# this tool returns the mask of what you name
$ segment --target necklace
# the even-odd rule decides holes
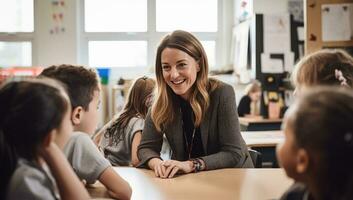
[[[192,137],[190,143],[190,145],[187,139],[187,137],[185,131],[183,130],[184,135],[185,139],[186,146],[188,151],[188,159],[191,159],[191,154],[194,142],[195,132],[196,132],[196,128],[193,129]]]
[[[193,148],[195,135],[196,132],[196,128],[194,127],[193,129],[190,144],[188,141],[186,131],[184,124],[184,121],[182,116],[182,124],[183,134],[185,141],[188,155],[188,159],[191,159],[191,153]],[[181,114],[182,114],[182,110],[180,109]]]

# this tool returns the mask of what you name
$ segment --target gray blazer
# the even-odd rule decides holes
[[[236,167],[240,168],[245,167],[253,167],[252,162],[245,143],[240,133],[238,117],[236,106],[235,95],[233,87],[220,81],[219,86],[210,95],[210,105],[200,126],[200,129],[204,153],[205,151],[206,156],[202,157],[208,170],[223,168],[231,168]],[[147,115],[143,132],[141,142],[138,148],[138,156],[140,160],[140,166],[144,165],[152,158],[159,158],[163,140],[163,134],[157,131],[151,118],[150,111]],[[182,116],[178,111],[174,120],[169,126],[168,124],[163,131],[167,138],[172,151],[172,159],[182,161],[187,160],[184,143],[182,127]]]

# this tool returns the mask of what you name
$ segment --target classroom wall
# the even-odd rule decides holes
[[[81,64],[79,51],[80,45],[79,35],[81,34],[79,20],[79,12],[80,0],[65,1],[66,5],[64,11],[64,16],[63,25],[65,28],[65,33],[59,34],[49,34],[53,24],[52,17],[52,2],[44,0],[37,0],[35,8],[35,18],[37,23],[35,25],[35,33],[33,43],[33,64],[40,66],[47,66],[55,64],[61,64],[65,63],[74,64]],[[286,12],[288,0],[253,0],[253,11],[256,13],[269,13]],[[139,76],[148,75],[154,77],[153,69],[137,68],[119,68],[111,71],[111,84],[115,84],[117,80],[121,77],[132,79]],[[221,77],[221,79],[235,86],[236,97],[237,105],[243,93],[244,85],[236,85],[235,77]],[[231,19],[227,22],[223,22],[227,26],[231,26]],[[225,33],[224,37],[230,38],[230,33]],[[230,56],[226,53],[221,54],[225,57]],[[111,97],[110,91],[108,92],[109,99]],[[111,103],[107,106],[111,109]],[[225,9],[231,9],[230,7]]]
[[[281,13],[288,12],[288,0],[253,0],[252,3],[252,9],[253,13],[262,13],[266,14],[277,13]],[[238,105],[241,98],[244,94],[244,90],[246,86],[246,85],[241,84],[237,84],[235,87],[236,101],[237,105]],[[234,19],[236,19],[236,17],[237,13],[234,13]]]
[[[266,14],[275,13],[280,13],[287,12],[288,10],[288,0],[254,0],[253,3],[253,9],[254,13],[262,13]]]
[[[65,28],[65,32],[57,34],[50,34],[50,30],[53,26],[52,11],[53,13],[52,1],[42,0],[36,1],[35,12],[35,31],[33,45],[34,54],[33,63],[40,66],[46,66],[54,64],[60,64],[64,63],[77,64],[78,58],[78,35],[76,35],[78,26],[75,25],[77,21],[78,0],[69,1],[65,1],[66,6],[63,11],[64,15],[63,20],[63,25]]]
[[[80,62],[79,47],[80,47],[79,34],[81,34],[79,24],[79,10],[80,0],[65,1],[66,5],[64,11],[64,16],[63,25],[66,30],[64,34],[49,34],[53,24],[51,15],[53,10],[51,1],[41,0],[37,0],[35,8],[35,18],[37,23],[35,25],[35,37],[33,41],[33,45],[34,55],[33,62],[35,65],[44,66],[55,64],[67,63],[74,64],[83,64],[78,62]],[[286,12],[288,0],[253,0],[253,11],[257,13],[267,13]],[[116,76],[121,76],[126,72],[129,74],[134,74],[142,71],[139,69],[131,71],[123,69],[116,72]],[[231,19],[227,22],[223,22],[227,26],[231,26]],[[231,38],[229,33],[225,33],[224,37]],[[225,60],[225,57],[230,56],[226,53],[223,53],[224,58],[221,60]],[[148,72],[151,70],[144,70],[144,72]]]

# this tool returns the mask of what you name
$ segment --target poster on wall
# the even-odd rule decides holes
[[[50,15],[51,21],[51,26],[49,32],[51,34],[57,34],[64,33],[66,30],[64,23],[64,19],[66,8],[66,4],[65,0],[52,0],[51,3],[51,10]]]
[[[321,6],[322,24],[322,41],[347,41],[353,39],[353,18],[352,20],[353,14],[353,4],[324,4]]]

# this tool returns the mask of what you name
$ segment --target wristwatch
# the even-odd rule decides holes
[[[201,163],[200,159],[196,159],[198,158],[194,159],[191,159],[191,160],[193,164],[193,168],[195,173],[201,171],[202,169],[202,161]]]

